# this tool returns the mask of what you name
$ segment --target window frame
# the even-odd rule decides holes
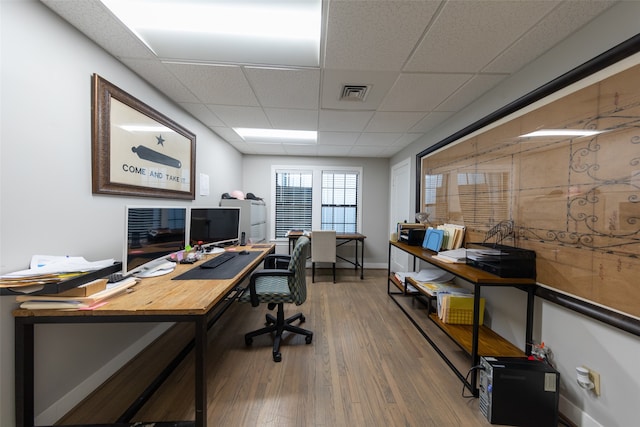
[[[286,241],[286,238],[276,238],[276,220],[275,215],[276,193],[275,183],[277,173],[288,172],[298,173],[303,172],[312,172],[312,229],[317,230],[321,229],[322,186],[322,172],[350,172],[358,174],[357,193],[357,208],[356,233],[360,233],[362,229],[363,203],[362,183],[363,181],[363,168],[359,166],[308,165],[295,166],[287,165],[274,165],[271,167],[270,182],[270,233],[270,240],[275,242]]]

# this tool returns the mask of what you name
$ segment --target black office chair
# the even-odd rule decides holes
[[[266,327],[245,334],[245,345],[252,345],[253,337],[268,333],[275,332],[273,347],[273,359],[276,363],[281,361],[280,345],[282,337],[284,331],[305,335],[305,342],[310,345],[314,333],[290,324],[299,319],[301,324],[306,320],[303,314],[299,313],[286,319],[284,317],[284,303],[294,303],[300,306],[306,299],[306,273],[305,268],[307,251],[309,244],[309,239],[303,236],[298,239],[291,255],[276,254],[267,256],[265,260],[264,269],[256,271],[250,277],[249,289],[239,299],[243,302],[250,302],[253,307],[257,307],[261,303],[267,303],[269,310],[273,310],[277,305],[277,318],[270,314],[266,314]]]

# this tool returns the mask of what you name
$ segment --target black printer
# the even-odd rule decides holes
[[[467,243],[466,260],[467,264],[481,269],[501,277],[518,278],[536,278],[536,255],[534,251],[504,245],[487,243]]]

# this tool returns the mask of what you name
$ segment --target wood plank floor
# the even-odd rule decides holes
[[[462,398],[462,384],[410,322],[386,293],[386,270],[367,270],[363,281],[353,270],[338,270],[338,283],[332,283],[329,270],[317,270],[315,284],[308,278],[308,298],[303,306],[286,306],[286,316],[301,311],[307,316],[303,327],[314,331],[313,344],[306,345],[302,336],[289,336],[282,344],[282,362],[274,363],[271,356],[272,346],[271,336],[257,337],[249,348],[244,343],[244,333],[263,326],[266,306],[253,308],[248,304],[234,304],[209,332],[208,373],[208,424],[215,426],[491,426],[479,411],[477,399]],[[193,358],[189,355],[133,420],[162,421],[194,419],[193,392]],[[99,412],[93,402],[105,402],[104,397],[92,396],[61,421],[65,423],[112,422],[95,418]],[[115,379],[122,390],[122,377],[133,384],[139,380],[136,370],[128,370]],[[96,395],[113,392],[104,386]]]

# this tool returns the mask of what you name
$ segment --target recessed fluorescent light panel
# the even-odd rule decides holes
[[[270,129],[246,128],[232,128],[245,142],[256,143],[265,143],[302,144],[313,144],[317,143],[317,131],[290,130]]]
[[[525,137],[562,136],[569,136],[580,137],[591,136],[599,134],[604,131],[589,130],[575,129],[542,129],[520,136],[521,137]]]
[[[167,1],[149,0],[100,0],[119,19],[161,59],[200,63],[212,62],[310,67],[319,67],[319,59],[322,13],[322,0],[171,0]]]

